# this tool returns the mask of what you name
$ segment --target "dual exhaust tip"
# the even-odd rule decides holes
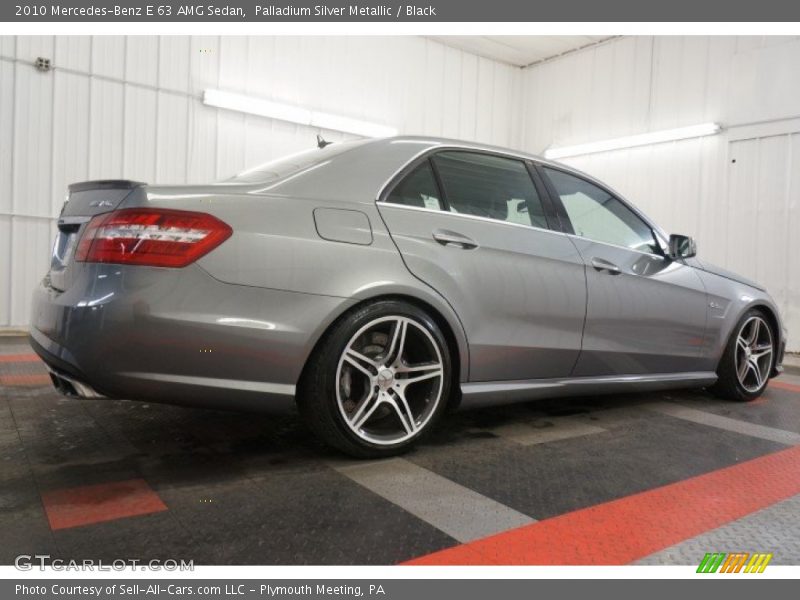
[[[101,398],[105,397],[89,386],[75,379],[53,370],[49,368],[49,374],[55,388],[64,396],[75,398]]]

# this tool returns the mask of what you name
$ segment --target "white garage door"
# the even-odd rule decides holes
[[[730,141],[728,151],[728,190],[727,215],[719,215],[721,222],[727,224],[727,248],[728,264],[736,265],[736,270],[758,281],[767,287],[782,310],[789,332],[789,349],[800,352],[800,126],[797,131]]]

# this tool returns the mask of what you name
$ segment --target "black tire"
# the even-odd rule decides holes
[[[398,300],[379,300],[358,307],[337,320],[323,336],[308,363],[298,386],[297,401],[300,413],[309,428],[327,444],[355,458],[377,458],[393,456],[405,452],[429,433],[446,409],[452,382],[452,359],[444,336],[434,320],[424,311],[409,303]],[[377,319],[396,316],[409,319],[429,333],[439,350],[443,374],[440,378],[438,400],[434,408],[429,410],[425,423],[408,439],[395,443],[373,443],[357,435],[346,422],[339,405],[337,376],[340,360],[352,338],[363,328]]]
[[[734,328],[728,341],[717,369],[718,380],[709,390],[720,398],[734,401],[745,402],[751,401],[761,396],[766,388],[773,368],[776,355],[776,336],[768,316],[760,309],[751,309],[745,313]],[[754,317],[760,318],[767,327],[772,346],[772,350],[769,356],[769,368],[761,386],[757,389],[747,389],[741,382],[737,373],[737,341],[743,329]]]

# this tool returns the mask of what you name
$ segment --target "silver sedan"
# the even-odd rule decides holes
[[[157,186],[125,180],[74,183],[59,220],[50,269],[34,295],[31,344],[48,365],[57,389],[72,396],[125,398],[218,407],[282,411],[299,409],[311,428],[332,446],[359,457],[397,454],[419,440],[448,409],[558,396],[701,387],[738,402],[757,398],[780,369],[787,335],[774,302],[760,285],[698,259],[692,238],[667,234],[606,185],[569,167],[512,150],[426,137],[401,137],[326,145],[266,164],[221,183],[196,186]]]

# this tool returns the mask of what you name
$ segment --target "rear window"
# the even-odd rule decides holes
[[[253,168],[246,170],[225,181],[232,183],[266,183],[279,180],[322,163],[345,152],[360,146],[370,140],[357,140],[347,142],[333,143],[323,148],[314,148],[267,162]]]
[[[441,210],[440,194],[438,188],[430,162],[426,160],[395,187],[387,198],[385,202],[435,210]]]

